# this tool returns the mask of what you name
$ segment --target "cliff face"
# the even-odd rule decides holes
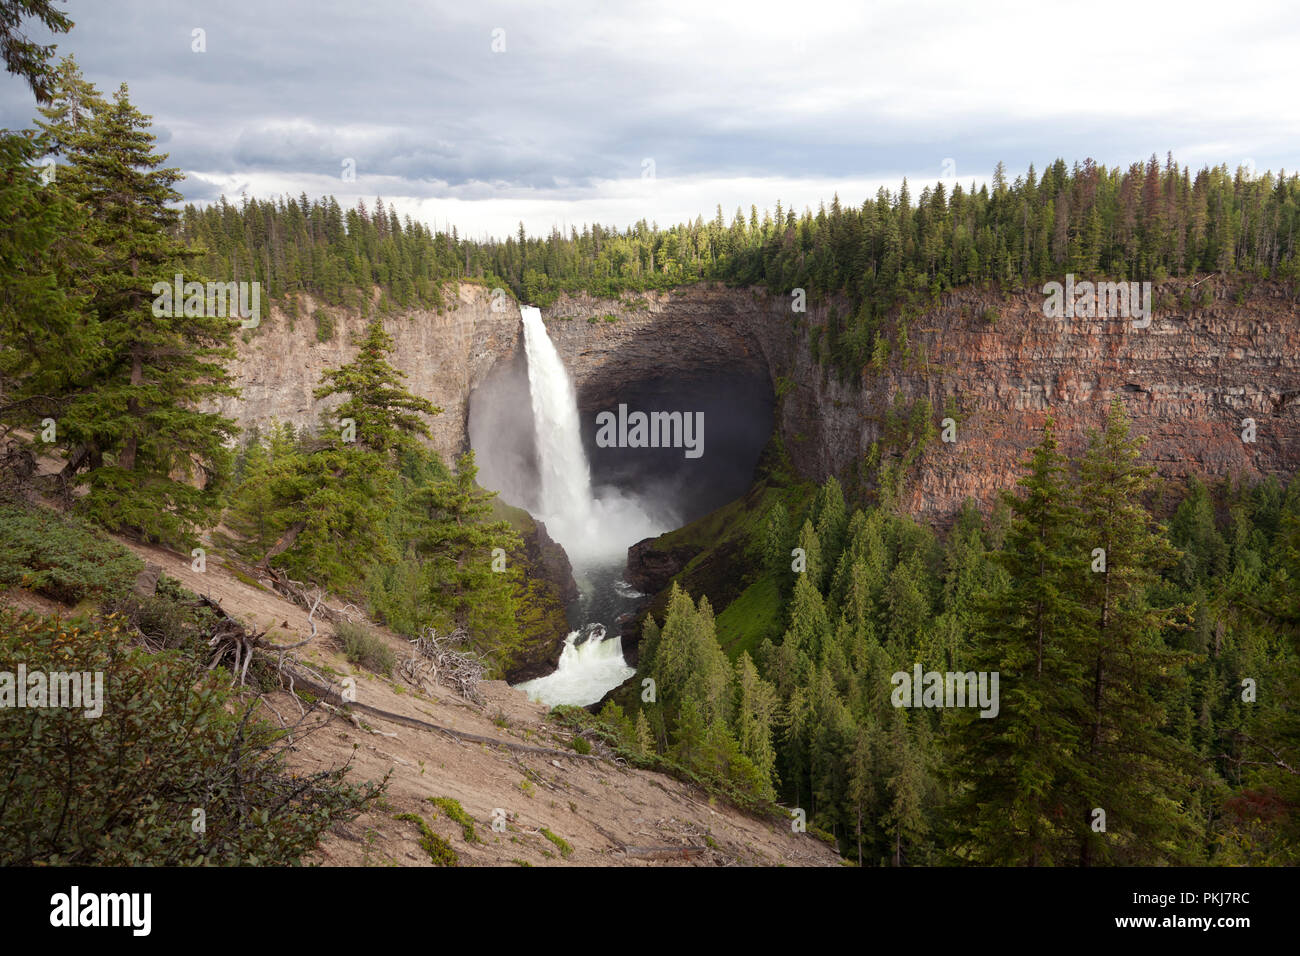
[[[999,489],[1012,486],[1050,411],[1068,450],[1080,448],[1088,428],[1100,425],[1113,395],[1125,401],[1136,431],[1149,437],[1144,455],[1166,475],[1291,474],[1300,466],[1300,308],[1280,288],[1261,284],[1245,294],[1229,281],[1211,278],[1195,288],[1196,300],[1210,290],[1210,304],[1187,309],[1174,306],[1190,283],[1173,279],[1155,288],[1155,315],[1148,329],[1134,329],[1128,319],[1045,319],[1040,295],[958,290],[907,324],[908,358],[897,347],[882,371],[868,369],[847,384],[812,363],[806,328],[826,323],[828,305],[810,305],[807,315],[792,315],[788,296],[704,286],[614,300],[566,296],[543,313],[550,333],[575,381],[584,413],[614,407],[627,383],[652,379],[674,381],[760,370],[781,395],[776,420],[794,465],[807,478],[848,473],[883,435],[886,412],[898,393],[908,405],[923,396],[931,401],[936,426],[946,405],[956,409],[957,441],[928,445],[905,486],[904,508],[942,521],[968,497],[988,504]],[[408,373],[408,387],[445,409],[433,422],[434,445],[448,460],[467,447],[468,398],[496,363],[513,360],[523,345],[518,307],[493,313],[487,289],[465,284],[442,315],[417,311],[384,322],[397,343],[393,363]],[[242,349],[233,370],[244,398],[223,402],[222,411],[245,425],[275,418],[313,425],[325,404],[310,397],[322,370],[349,361],[356,352],[348,340],[365,326],[359,315],[339,315],[334,341],[319,344],[310,317],[294,324],[277,311]],[[1241,441],[1244,418],[1256,420],[1256,442]]]
[[[407,374],[406,387],[444,410],[430,421],[434,447],[450,462],[465,446],[465,422],[469,394],[500,356],[512,352],[521,330],[517,307],[511,316],[492,312],[489,291],[467,285],[445,292],[450,307],[442,314],[417,309],[383,322],[396,344],[390,362]],[[364,332],[367,321],[354,311],[326,307],[334,319],[334,334],[328,342],[318,341],[315,321],[310,316],[319,305],[305,296],[296,321],[275,307],[247,342],[241,342],[231,370],[242,397],[223,399],[214,407],[243,426],[266,425],[273,419],[316,428],[321,412],[340,403],[338,395],[322,401],[312,397],[323,371],[350,362],[358,352],[350,341]]]
[[[852,410],[831,404],[827,413],[838,428],[851,428],[857,414],[864,438],[879,428],[878,417],[896,389],[909,398],[927,396],[940,413],[950,395],[959,410],[956,443],[932,443],[920,461],[902,504],[911,512],[939,516],[951,514],[968,495],[985,504],[1019,477],[1027,450],[1039,440],[1047,414],[1054,415],[1065,449],[1081,450],[1089,428],[1100,427],[1113,397],[1122,399],[1136,432],[1148,438],[1143,456],[1165,476],[1292,475],[1300,466],[1300,308],[1278,288],[1261,286],[1247,295],[1223,280],[1207,279],[1191,293],[1188,280],[1169,281],[1156,288],[1157,304],[1150,327],[1139,329],[1126,319],[1045,319],[1041,296],[1033,293],[994,297],[971,290],[959,291],[911,323],[908,333],[913,361],[894,361],[885,373],[871,380]],[[1207,293],[1214,299],[1205,307],[1181,308],[1176,304]],[[1255,442],[1243,441],[1243,419],[1255,421]],[[834,466],[843,468],[850,459],[841,447]],[[986,309],[997,310],[995,322],[983,318]]]

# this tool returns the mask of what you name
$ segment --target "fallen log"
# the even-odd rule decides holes
[[[623,853],[632,857],[655,860],[688,859],[693,859],[702,855],[707,847],[700,846],[635,846],[625,845],[620,847]]]
[[[444,733],[459,741],[501,747],[518,752],[567,757],[573,759],[599,762],[601,758],[571,751],[525,745],[457,730],[430,722],[390,712],[359,702],[345,699],[340,692],[300,674],[297,668],[293,668],[286,662],[285,670],[291,670],[295,688],[301,685],[318,697],[334,705],[364,712],[388,721],[420,729]]]

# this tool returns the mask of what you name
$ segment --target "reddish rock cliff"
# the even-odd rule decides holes
[[[908,323],[909,359],[895,353],[882,370],[864,369],[858,381],[846,383],[811,361],[806,327],[826,322],[827,304],[811,305],[806,315],[792,316],[788,296],[702,285],[666,294],[645,294],[617,300],[565,296],[545,312],[548,328],[575,380],[583,410],[612,407],[623,384],[638,379],[725,375],[739,364],[763,370],[783,393],[778,424],[795,465],[807,478],[850,473],[881,437],[886,411],[899,392],[908,403],[925,396],[932,403],[936,425],[950,399],[959,411],[956,443],[931,442],[904,488],[906,509],[943,520],[969,496],[987,505],[998,489],[1012,486],[1049,410],[1056,416],[1065,446],[1076,450],[1116,394],[1126,403],[1136,430],[1149,438],[1144,454],[1166,475],[1291,474],[1300,466],[1300,307],[1279,287],[1262,283],[1247,291],[1232,280],[1210,278],[1195,289],[1197,302],[1209,290],[1208,305],[1184,309],[1175,305],[1190,282],[1175,279],[1157,286],[1155,315],[1148,329],[1134,329],[1128,320],[1046,319],[1041,294],[958,290]],[[488,290],[466,284],[445,314],[417,312],[385,320],[396,341],[395,364],[410,374],[409,386],[445,409],[434,424],[434,446],[448,458],[465,448],[468,399],[496,362],[511,359],[521,346],[519,311],[492,312]],[[313,322],[299,318],[293,330],[278,312],[242,349],[234,371],[245,396],[222,407],[242,424],[274,418],[314,424],[323,405],[310,397],[321,370],[352,358],[348,337],[364,325],[360,316],[340,316],[335,342],[316,343]],[[1242,418],[1255,419],[1258,439],[1251,445],[1241,440]]]

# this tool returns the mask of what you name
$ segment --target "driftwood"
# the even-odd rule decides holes
[[[309,588],[301,582],[292,580],[279,570],[259,565],[257,570],[268,576],[274,589],[305,610],[316,610],[322,619],[336,623],[342,621],[357,624],[360,613],[356,606],[349,603],[337,608],[330,607],[324,600],[324,591],[318,587]]]
[[[291,672],[296,685],[300,685],[327,703],[368,713],[385,720],[419,729],[443,733],[461,742],[476,743],[505,748],[517,752],[538,754],[599,762],[600,758],[571,751],[525,745],[457,730],[426,721],[387,711],[365,704],[345,699],[339,690],[296,672],[297,662],[292,662],[285,667],[285,673]]]
[[[661,846],[657,847],[624,845],[618,848],[629,857],[656,860],[685,859],[694,859],[704,854],[706,847],[700,846]]]
[[[212,671],[227,655],[233,657],[232,672],[236,675],[235,682],[244,685],[248,668],[255,652],[260,651],[277,655],[277,673],[282,673],[284,667],[286,654],[311,642],[318,635],[314,618],[317,608],[312,608],[308,616],[311,634],[303,640],[287,645],[278,644],[266,639],[266,632],[252,632],[226,612],[217,601],[205,595],[199,595],[199,604],[213,611],[218,619],[207,645],[216,651],[207,668]]]
[[[415,656],[402,660],[399,666],[402,674],[414,686],[420,686],[427,680],[449,686],[462,696],[477,703],[483,703],[478,687],[488,669],[488,662],[474,652],[459,649],[469,640],[469,634],[463,627],[441,636],[434,628],[429,628],[424,636],[411,641]]]

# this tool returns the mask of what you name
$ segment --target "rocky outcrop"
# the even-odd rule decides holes
[[[644,594],[656,594],[668,585],[672,578],[680,572],[694,555],[695,551],[683,549],[662,549],[657,544],[658,538],[647,538],[628,548],[628,561],[624,579],[631,586]]]
[[[1295,298],[1275,283],[1248,288],[1216,276],[1189,290],[1188,280],[1171,280],[1155,287],[1155,317],[1145,330],[1124,319],[1046,319],[1041,295],[966,288],[952,292],[906,325],[907,355],[895,324],[885,328],[897,346],[882,370],[866,369],[846,383],[811,360],[808,330],[827,323],[829,303],[811,304],[806,314],[792,315],[789,297],[703,284],[667,293],[648,293],[615,300],[565,296],[543,312],[549,331],[572,374],[584,412],[612,407],[629,381],[676,380],[761,370],[781,397],[776,423],[795,467],[808,478],[850,474],[883,436],[886,413],[897,395],[906,403],[929,399],[936,425],[946,405],[956,410],[957,441],[930,443],[914,469],[902,505],[912,512],[942,521],[969,497],[986,504],[1014,481],[1049,412],[1055,416],[1066,449],[1080,448],[1088,429],[1099,425],[1113,396],[1125,402],[1137,431],[1149,438],[1144,455],[1166,475],[1291,475],[1300,465],[1300,315]],[[467,284],[449,295],[445,313],[414,311],[384,322],[397,343],[393,363],[408,373],[408,386],[444,409],[433,424],[433,445],[449,460],[465,448],[469,396],[498,362],[513,361],[522,346],[518,308],[493,313],[488,289]],[[350,359],[356,350],[346,342],[365,325],[358,315],[338,315],[335,340],[319,344],[310,318],[291,323],[277,310],[242,349],[233,369],[244,398],[224,402],[221,409],[244,424],[276,418],[313,425],[325,404],[310,397],[322,370]],[[1241,441],[1245,418],[1256,421],[1256,442]]]
[[[384,320],[384,328],[396,341],[392,363],[406,374],[405,386],[443,410],[430,421],[433,445],[448,462],[467,447],[465,434],[469,394],[501,356],[513,353],[521,333],[518,308],[512,314],[492,312],[490,290],[467,284],[443,292],[449,307],[442,312],[412,310]],[[312,396],[323,372],[351,361],[358,351],[351,340],[362,334],[368,321],[356,311],[322,305],[305,296],[299,300],[299,315],[295,320],[276,306],[241,343],[230,371],[242,395],[220,400],[215,407],[243,427],[277,420],[315,428],[322,413],[341,402],[340,395],[319,401]],[[332,319],[333,332],[327,341],[319,341],[313,312],[323,308]]]
[[[529,559],[540,574],[553,584],[560,600],[566,605],[579,597],[579,589],[573,575],[570,560],[562,547],[550,537],[543,522],[535,521],[535,533],[525,538]]]

